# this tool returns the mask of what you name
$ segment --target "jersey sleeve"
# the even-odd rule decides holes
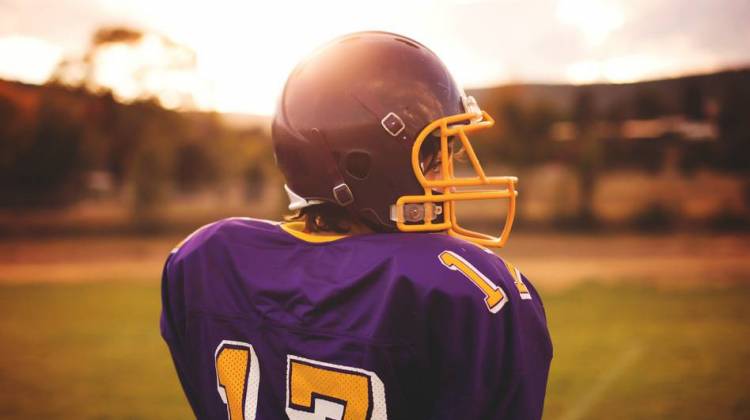
[[[185,305],[181,297],[183,293],[183,277],[175,262],[174,253],[167,258],[162,275],[162,311],[160,321],[161,334],[169,349],[181,385],[194,413],[198,418],[198,395],[191,379],[191,370],[185,352],[186,346],[184,345],[186,320]]]
[[[186,261],[192,253],[200,249],[202,245],[221,225],[221,221],[203,226],[195,231],[173,248],[164,265],[161,284],[162,300],[162,311],[160,319],[160,326],[161,334],[169,348],[180,383],[196,417],[200,419],[201,407],[196,376],[195,368],[189,361],[190,356],[187,352],[186,334],[188,303],[186,298],[189,276],[185,269]]]
[[[551,352],[551,347],[540,299],[533,287],[516,279],[511,267],[495,256],[464,249],[453,253],[466,264],[457,269],[451,269],[436,278],[446,285],[444,293],[435,292],[428,311],[430,327],[428,350],[433,374],[431,389],[434,403],[429,418],[434,420],[451,419],[541,419]]]

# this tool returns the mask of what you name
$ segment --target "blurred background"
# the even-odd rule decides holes
[[[543,293],[555,349],[545,410],[545,419],[644,418],[750,418],[750,192],[750,2],[743,0],[629,0],[436,0],[213,2],[82,0],[0,0],[0,394],[0,418],[190,418],[190,412],[158,333],[161,264],[175,243],[201,225],[229,215],[281,219],[287,203],[271,152],[270,121],[277,97],[291,68],[316,46],[336,36],[358,30],[386,30],[410,36],[432,48],[497,123],[493,130],[471,137],[487,173],[520,177],[517,221],[508,245],[497,253],[519,266]],[[470,224],[489,227],[498,216],[491,207],[461,209]]]

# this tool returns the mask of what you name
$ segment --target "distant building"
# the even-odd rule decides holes
[[[97,170],[87,172],[85,179],[85,183],[89,191],[100,194],[106,194],[114,192],[115,186],[113,174],[109,171]]]
[[[626,120],[618,124],[609,123],[601,121],[594,124],[593,132],[597,138],[617,140],[640,140],[659,139],[667,137],[674,137],[681,140],[690,141],[717,141],[719,130],[714,121],[704,120],[696,121],[688,120],[684,115],[670,115],[652,119],[634,119]],[[566,142],[575,140],[579,135],[575,123],[568,121],[561,121],[553,124],[550,130],[550,137],[553,141]]]
[[[672,115],[653,119],[639,120],[627,120],[623,122],[621,126],[620,137],[625,140],[648,139],[662,138],[668,136],[675,136],[680,139],[690,141],[716,141],[718,138],[718,129],[715,123],[706,120],[698,121],[694,121],[688,120],[684,115]]]
[[[562,142],[567,142],[575,140],[578,136],[576,125],[574,123],[567,121],[563,121],[561,122],[557,122],[552,125],[550,131],[550,138],[555,141]]]

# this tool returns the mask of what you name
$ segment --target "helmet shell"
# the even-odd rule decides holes
[[[307,200],[324,201],[342,204],[370,225],[382,230],[395,230],[395,224],[390,217],[390,208],[400,196],[424,193],[415,176],[411,163],[412,148],[418,134],[431,122],[442,117],[463,113],[462,90],[455,82],[445,66],[433,52],[419,43],[404,36],[382,32],[361,32],[340,37],[323,46],[299,64],[290,75],[278,104],[272,127],[272,135],[277,163],[292,191]],[[347,194],[338,194],[333,191],[343,183],[349,188]],[[349,191],[354,201],[348,200]]]

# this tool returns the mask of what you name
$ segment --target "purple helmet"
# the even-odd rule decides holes
[[[455,82],[443,63],[430,49],[407,37],[385,32],[362,32],[342,36],[321,47],[298,65],[288,78],[273,121],[272,134],[277,162],[287,181],[286,188],[293,210],[323,202],[337,203],[376,230],[433,231],[446,230],[456,236],[482,239],[490,246],[501,246],[508,237],[513,210],[501,237],[495,237],[465,230],[456,224],[453,202],[460,199],[509,198],[515,208],[515,177],[486,177],[464,133],[489,126],[494,123]],[[426,138],[441,146],[447,146],[448,138],[459,139],[467,151],[478,177],[455,179],[448,147],[440,147],[443,158],[443,179],[436,181],[426,180],[422,172],[419,153]],[[491,197],[471,198],[472,191],[458,192],[457,187],[479,185],[504,185]]]

